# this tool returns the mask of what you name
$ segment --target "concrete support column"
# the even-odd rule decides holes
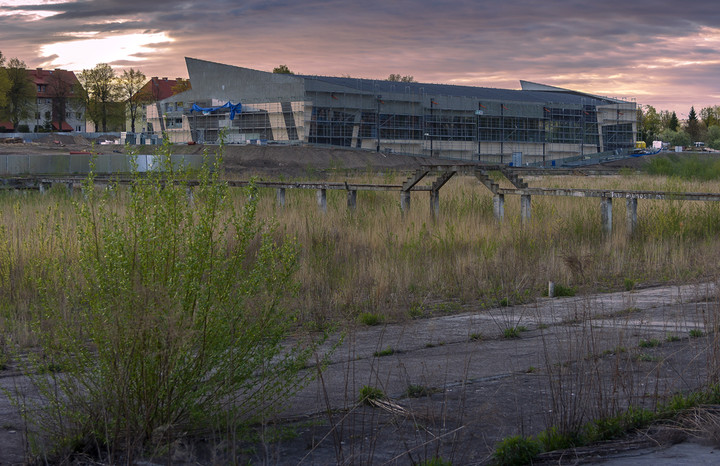
[[[601,214],[602,230],[604,234],[609,235],[612,233],[612,197],[603,197],[601,201]]]
[[[504,218],[504,194],[495,194],[493,198],[493,210],[495,218],[498,222],[502,222]]]
[[[68,196],[72,196],[73,192],[74,184],[73,182],[70,182],[66,183],[67,192]]]
[[[440,212],[439,197],[439,190],[429,190],[430,196],[430,211],[432,220],[438,220]]]
[[[357,190],[348,190],[347,193],[347,206],[350,211],[354,211],[356,209],[357,199]]]
[[[38,186],[39,188],[39,192],[42,194],[46,194],[50,189],[52,185],[51,183],[45,182],[40,182]]]
[[[627,234],[632,237],[637,227],[637,198],[626,198],[626,210],[627,230]]]
[[[286,189],[284,188],[277,188],[276,193],[276,201],[278,206],[282,208],[284,208],[286,204]]]
[[[317,203],[319,208],[322,213],[326,213],[327,212],[327,208],[326,189],[320,188],[322,189],[317,189],[316,194]]]
[[[193,187],[191,186],[187,186],[186,189],[186,195],[188,202],[188,203],[192,205],[194,202],[194,194]]]
[[[401,211],[404,213],[408,212],[411,204],[410,191],[401,191],[401,198],[400,203]]]
[[[528,225],[531,219],[531,195],[521,195],[520,199],[521,215],[521,221],[522,225]]]

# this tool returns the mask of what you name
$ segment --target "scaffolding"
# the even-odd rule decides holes
[[[309,144],[355,148],[420,156],[436,156],[455,159],[503,163],[510,161],[513,154],[522,153],[524,163],[544,163],[549,160],[633,148],[636,137],[635,102],[583,97],[570,102],[534,101],[444,94],[436,91],[443,86],[393,83],[358,79],[356,86],[324,86],[317,84],[306,90],[304,96],[295,98],[279,97],[261,102],[243,102],[243,111],[230,120],[227,108],[201,113],[189,111],[193,102],[202,107],[214,107],[226,103],[214,100],[170,104],[162,115],[166,136],[172,143],[217,143],[222,132],[227,143],[246,144]],[[152,115],[153,106],[148,106],[148,122],[159,121],[158,115]],[[345,79],[346,84],[356,81]]]

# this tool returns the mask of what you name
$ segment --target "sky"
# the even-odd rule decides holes
[[[283,63],[297,74],[359,77],[383,79],[392,73],[414,76],[415,81],[514,89],[520,89],[520,79],[612,97],[626,98],[686,117],[689,110],[720,104],[720,6],[716,0],[601,0],[441,0],[429,1],[393,0],[258,0],[242,1],[220,0],[0,0],[0,51],[7,58],[18,57],[31,68],[84,70],[107,62],[120,72],[130,67],[141,70],[149,77],[187,77],[184,56],[268,71]]]

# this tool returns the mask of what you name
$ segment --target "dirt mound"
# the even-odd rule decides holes
[[[81,135],[64,134],[52,133],[37,139],[36,138],[36,142],[44,144],[53,144],[76,145],[90,145],[90,140]]]

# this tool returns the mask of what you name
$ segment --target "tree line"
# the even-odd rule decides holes
[[[665,110],[659,111],[650,105],[639,105],[637,115],[638,140],[644,140],[648,146],[657,139],[667,142],[672,146],[691,146],[696,142],[704,142],[707,146],[720,150],[720,105],[702,108],[699,113],[691,106],[687,121],[681,124],[675,112]]]

